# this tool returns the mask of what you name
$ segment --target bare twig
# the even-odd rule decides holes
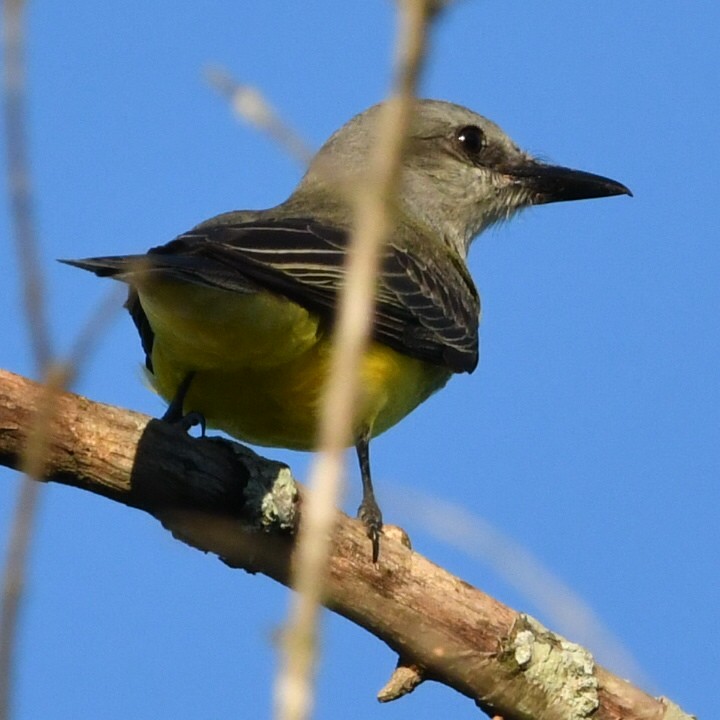
[[[2,579],[2,604],[0,608],[0,720],[9,720],[12,706],[12,680],[13,660],[15,653],[19,613],[22,597],[30,538],[31,539],[38,493],[43,486],[27,479],[21,484],[13,516],[13,521],[9,534],[8,547]]]
[[[373,291],[382,245],[391,226],[392,201],[400,176],[404,140],[411,121],[413,97],[424,54],[430,9],[425,0],[407,0],[401,4],[396,83],[393,96],[385,105],[376,144],[371,157],[369,178],[356,188],[355,225],[350,247],[346,283],[340,295],[334,343],[319,432],[319,451],[315,458],[310,477],[310,492],[303,513],[298,544],[294,584],[299,592],[292,597],[283,658],[277,688],[278,717],[284,720],[302,720],[309,715],[312,702],[312,684],[316,655],[318,610],[324,590],[329,548],[344,465],[344,453],[351,440],[352,425],[358,390],[360,363],[370,335],[374,301]]]
[[[4,89],[5,137],[8,180],[13,227],[21,277],[26,321],[35,360],[40,373],[48,366],[52,357],[49,332],[44,303],[44,288],[34,219],[32,189],[26,131],[26,80],[25,61],[24,0],[3,0]]]
[[[405,518],[420,526],[431,535],[462,551],[471,557],[487,564],[501,577],[520,592],[562,633],[578,639],[624,676],[647,687],[653,685],[633,656],[600,620],[590,606],[570,587],[543,565],[528,549],[504,534],[483,517],[435,495],[425,495],[414,488],[409,492],[407,488],[386,488],[385,495],[390,504],[395,506],[393,514],[399,519]]]
[[[51,360],[50,340],[44,304],[44,286],[40,268],[38,244],[34,220],[26,131],[25,27],[24,22],[25,4],[23,0],[5,0],[3,4],[3,42],[5,139],[10,207],[21,280],[26,323],[37,370],[41,374],[47,373]],[[21,484],[9,536],[8,548],[2,578],[2,596],[0,610],[0,720],[9,718],[11,709],[12,673],[19,614],[21,607],[28,555],[41,486],[26,480]],[[28,470],[32,470],[33,458],[28,455]]]
[[[16,250],[22,287],[25,317],[37,373],[45,378],[46,392],[24,450],[23,467],[28,479],[42,478],[55,396],[68,385],[81,360],[87,357],[91,346],[98,336],[101,323],[105,323],[110,312],[110,300],[117,306],[117,292],[110,293],[108,301],[101,304],[77,339],[67,363],[61,364],[53,361],[44,297],[44,282],[41,272],[39,244],[35,227],[31,177],[26,127],[26,93],[24,2],[20,0],[7,0],[3,3],[4,103],[8,184]],[[32,534],[41,485],[27,480],[21,483],[9,534],[7,554],[2,575],[2,596],[0,608],[0,720],[7,720],[11,712],[12,673],[19,616]]]
[[[291,156],[304,166],[308,165],[314,152],[298,133],[280,117],[259,89],[236,81],[226,70],[218,67],[209,67],[205,74],[208,81],[217,91],[226,96],[236,115],[273,139]]]
[[[423,670],[417,665],[413,663],[408,663],[399,658],[396,668],[391,677],[384,687],[379,691],[377,697],[379,702],[386,703],[403,697],[413,691],[426,679]]]
[[[690,720],[690,716],[665,699],[655,699],[594,663],[590,653],[545,629],[526,615],[519,614],[425,559],[398,540],[384,536],[382,573],[367,560],[367,540],[361,524],[340,513],[336,514],[323,603],[381,639],[409,665],[416,665],[422,675],[462,692],[487,712],[509,720],[572,718],[578,720]],[[212,438],[192,438],[146,416],[96,403],[69,393],[57,393],[44,478],[78,487],[150,512],[187,543],[220,556],[227,565],[267,575],[288,585],[293,541],[286,531],[258,532],[258,511],[248,507],[248,478],[267,476],[272,493],[280,485],[278,508],[294,506],[282,465],[262,459],[237,444]],[[47,390],[10,372],[0,371],[0,463],[17,467]],[[292,524],[292,514],[272,512],[286,518],[285,525]],[[266,509],[269,503],[261,502],[254,507]]]

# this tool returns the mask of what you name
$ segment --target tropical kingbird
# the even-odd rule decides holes
[[[273,208],[259,211],[233,211],[216,216],[146,254],[92,258],[66,262],[129,284],[127,307],[140,335],[150,381],[171,407],[165,417],[177,419],[190,412],[199,413],[207,423],[251,444],[306,450],[315,449],[338,293],[344,284],[348,244],[354,218],[353,184],[365,179],[383,105],[377,105],[352,119],[323,145],[290,198]],[[363,497],[358,514],[365,524],[377,560],[382,517],[372,489],[369,462],[369,440],[391,427],[446,383],[453,373],[472,372],[477,365],[480,301],[465,261],[470,243],[482,230],[530,205],[631,193],[624,185],[604,177],[539,162],[518,148],[494,123],[456,104],[418,99],[406,141],[398,190],[393,202],[393,228],[385,241],[376,288],[372,338],[361,364],[361,394],[354,417],[353,434],[361,469]]]

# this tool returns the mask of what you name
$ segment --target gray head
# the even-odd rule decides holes
[[[406,148],[399,200],[400,220],[424,227],[435,236],[439,236],[464,256],[473,237],[491,224],[509,218],[519,209],[536,204],[632,193],[624,186],[607,178],[539,162],[523,151],[493,122],[461,106],[437,100],[418,100]],[[336,208],[329,213],[337,218],[337,208],[344,204],[338,188],[347,187],[345,180],[362,177],[366,172],[383,105],[376,105],[355,117],[331,136],[315,157],[306,175],[287,204],[294,206],[310,202],[329,203]]]

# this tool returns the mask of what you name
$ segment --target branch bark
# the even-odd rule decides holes
[[[384,699],[399,697],[427,678],[441,682],[468,696],[489,714],[512,720],[678,720],[691,717],[663,698],[655,699],[594,663],[589,652],[549,631],[528,616],[512,610],[412,551],[399,533],[387,533],[378,565],[371,562],[365,530],[359,523],[338,512],[323,604],[382,639],[401,659],[400,668],[411,668],[416,677],[409,683],[400,682]],[[293,534],[301,499],[287,467],[259,456],[240,445],[217,438],[192,438],[173,426],[127,410],[100,404],[70,393],[48,393],[41,385],[0,369],[0,464],[19,469],[36,417],[49,418],[49,440],[42,478],[88,491],[151,513],[176,537],[197,548],[218,555],[228,566],[262,573],[288,586],[293,559]]]

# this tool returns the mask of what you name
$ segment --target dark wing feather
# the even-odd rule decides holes
[[[99,258],[71,263],[100,274],[116,276],[133,284],[133,264],[136,272],[155,273],[238,292],[252,292],[262,288],[281,294],[332,320],[338,291],[344,283],[346,252],[349,238],[346,232],[308,220],[291,219],[201,226],[160,247],[154,248],[141,258]],[[477,365],[479,301],[476,290],[462,262],[447,253],[418,252],[390,241],[384,248],[381,275],[378,282],[373,330],[376,339],[401,352],[458,372],[471,372]],[[146,353],[153,339],[148,336],[139,303],[131,291],[127,305],[140,332]]]
[[[129,290],[125,306],[131,316],[140,337],[143,350],[145,353],[145,365],[149,371],[153,372],[152,357],[152,352],[154,340],[154,333],[140,302],[138,294],[135,288],[131,286]]]
[[[407,327],[405,341],[409,347],[434,354],[440,351],[443,363],[455,371],[473,372],[478,362],[478,327],[480,307],[479,298],[466,268],[449,255],[443,255],[444,263],[439,268],[440,260],[432,256],[419,256],[390,244],[384,267],[387,287],[395,293],[399,301],[419,323],[419,328],[410,323]],[[397,266],[401,272],[393,272]]]

